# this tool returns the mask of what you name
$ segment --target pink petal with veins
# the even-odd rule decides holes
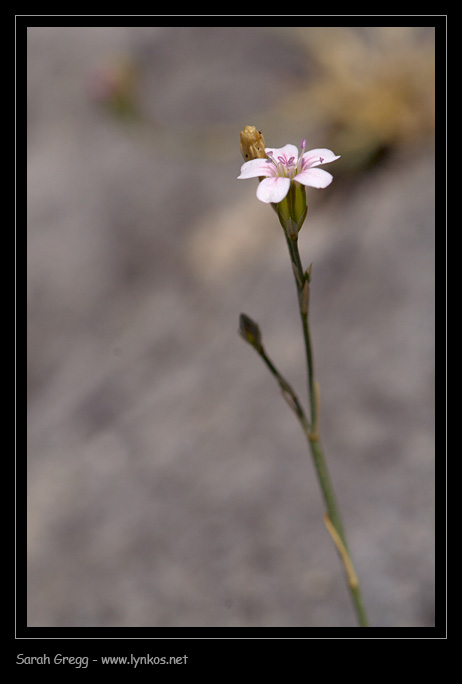
[[[246,179],[256,177],[273,175],[272,171],[274,167],[273,163],[265,159],[255,159],[244,163],[241,168],[241,172],[237,179]]]
[[[317,188],[324,188],[328,186],[333,180],[333,176],[329,173],[321,169],[313,168],[308,168],[295,176],[294,180],[306,186]]]
[[[264,203],[279,203],[288,193],[290,186],[290,179],[282,177],[272,177],[270,178],[266,178],[262,180],[257,189],[257,198]]]

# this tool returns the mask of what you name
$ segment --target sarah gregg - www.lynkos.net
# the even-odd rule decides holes
[[[188,655],[176,656],[153,656],[148,654],[141,656],[135,656],[133,653],[128,656],[102,656],[90,659],[88,656],[67,656],[62,654],[58,654],[51,656],[44,654],[37,656],[29,656],[21,653],[17,655],[16,665],[64,665],[71,666],[78,669],[86,669],[92,663],[103,665],[128,665],[135,668],[139,666],[160,665],[177,664],[175,665],[187,664]]]

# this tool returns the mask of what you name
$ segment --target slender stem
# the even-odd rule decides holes
[[[297,237],[290,237],[284,230],[294,273],[305,344],[308,380],[308,391],[310,402],[311,425],[309,430],[305,429],[318,478],[327,510],[325,520],[327,528],[338,550],[346,572],[348,584],[360,626],[368,626],[367,619],[362,600],[359,584],[348,549],[347,541],[334,491],[324,455],[319,433],[319,414],[320,408],[319,387],[315,380],[312,347],[309,326],[308,314],[309,308],[309,276],[304,273],[298,247]]]
[[[317,404],[315,391],[312,347],[311,342],[308,323],[308,315],[309,301],[304,302],[302,298],[309,299],[309,283],[304,273],[299,252],[297,239],[292,239],[285,232],[294,271],[296,285],[299,298],[299,306],[302,323],[305,345],[308,376],[308,393],[310,401],[311,419],[314,430],[318,423],[317,416]]]
[[[286,379],[282,376],[268,356],[262,344],[260,349],[258,352],[265,363],[280,385],[284,398],[286,398],[290,406],[294,411],[300,422],[306,434],[309,435],[310,431],[310,425],[306,417],[301,404],[296,394]]]

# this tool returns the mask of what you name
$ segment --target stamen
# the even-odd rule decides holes
[[[270,163],[277,169],[277,163],[274,158],[274,154],[272,150],[271,150],[267,152],[267,162]]]

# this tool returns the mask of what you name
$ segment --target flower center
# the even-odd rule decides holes
[[[281,155],[275,158],[273,152],[268,152],[268,159],[273,165],[273,172],[275,176],[282,177],[293,178],[302,171],[305,165],[303,160],[303,156],[306,146],[306,141],[304,138],[301,142],[301,150],[297,160],[294,156],[287,157],[287,155]]]

